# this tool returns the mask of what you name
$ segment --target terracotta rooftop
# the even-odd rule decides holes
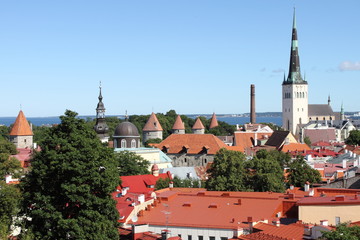
[[[281,151],[287,153],[285,152],[300,151],[304,151],[311,150],[311,149],[307,144],[297,143],[290,143],[288,144],[284,144],[282,148],[281,147]]]
[[[309,205],[360,205],[360,197],[356,194],[352,196],[339,195],[327,197],[312,197],[304,198],[300,199],[297,203],[298,206]]]
[[[154,112],[153,111],[149,118],[143,129],[143,131],[163,131],[163,129]]]
[[[162,225],[166,223],[166,216],[163,211],[171,211],[171,220],[167,224],[173,226],[212,228],[235,229],[239,227],[248,227],[248,217],[251,216],[254,221],[258,221],[262,218],[266,218],[271,219],[275,217],[276,213],[282,210],[282,194],[276,193],[260,193],[254,192],[250,193],[242,192],[223,192],[201,191],[194,193],[186,193],[175,191],[165,191],[158,195],[159,204],[150,211],[145,211],[143,215],[138,218],[137,224]]]
[[[255,142],[253,142],[257,139],[265,139],[270,138],[270,136],[274,133],[264,133],[246,132],[235,132],[234,134],[236,147],[237,146],[240,146],[244,148],[249,148],[253,146]]]
[[[166,149],[166,153],[174,154],[183,152],[185,147],[188,154],[198,154],[206,150],[208,154],[214,154],[222,148],[227,148],[227,145],[220,140],[220,139],[215,136],[211,134],[172,134],[156,146],[161,150]]]
[[[217,127],[219,125],[216,117],[215,113],[213,113],[210,124],[209,128],[211,129]]]
[[[263,223],[259,223],[254,226],[254,229],[260,230],[260,232],[253,233],[248,235],[241,236],[240,239],[253,240],[251,239],[258,240],[272,240],[270,239],[278,240],[276,239],[283,240],[298,240],[303,239],[304,229],[304,224],[294,223],[295,224],[285,225],[281,225],[278,227],[274,225]]]
[[[196,130],[194,129],[205,129],[205,128],[200,118],[198,117],[195,122],[192,128],[192,129]]]
[[[33,134],[33,133],[27,120],[21,109],[9,134],[11,136],[32,136]]]
[[[328,142],[332,141],[336,141],[336,139],[335,128],[329,128],[327,129],[304,129],[304,136],[309,137],[310,141],[315,143],[316,142],[323,141]]]
[[[174,130],[185,130],[185,127],[183,122],[180,116],[181,115],[177,115],[177,117],[174,124],[172,128]]]

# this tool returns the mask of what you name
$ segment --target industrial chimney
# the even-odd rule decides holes
[[[256,123],[256,119],[255,104],[255,85],[253,84],[251,84],[251,89],[250,98],[251,96],[250,103],[250,122],[251,124],[255,124]]]

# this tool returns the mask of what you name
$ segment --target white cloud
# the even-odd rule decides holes
[[[341,71],[360,71],[360,62],[353,62],[349,61],[345,61],[341,63],[340,62],[339,69]]]

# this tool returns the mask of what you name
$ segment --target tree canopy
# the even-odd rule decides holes
[[[322,238],[320,239],[333,240],[356,240],[360,239],[360,227],[358,226],[348,226],[348,224],[344,223],[342,223],[336,227],[336,229],[329,232],[322,232]]]
[[[345,141],[345,143],[351,145],[359,145],[360,143],[360,130],[353,130],[351,131],[350,132],[349,136]]]
[[[156,183],[155,188],[155,190],[159,190],[161,189],[168,188],[171,181],[172,183],[173,181],[173,187],[178,188],[200,188],[204,187],[204,182],[200,181],[202,180],[197,180],[193,178],[181,179],[178,177],[176,176],[172,179],[167,178],[165,179],[159,178]]]
[[[77,113],[67,110],[64,116],[60,117],[62,123],[49,129],[40,144],[42,151],[35,153],[32,158],[32,171],[26,175],[20,185],[23,195],[21,213],[29,218],[24,218],[25,229],[32,233],[34,239],[118,239],[118,213],[115,207],[115,202],[110,195],[119,184],[119,179],[114,158],[113,150],[106,147],[100,142],[92,128],[87,125],[85,121],[77,118]]]
[[[287,183],[290,185],[294,185],[296,187],[303,187],[304,185],[307,181],[312,184],[321,182],[321,176],[319,172],[315,169],[311,168],[306,162],[302,156],[299,156],[290,163],[289,166],[287,179]]]
[[[211,167],[208,171],[209,175],[209,179],[207,180],[205,185],[207,190],[216,191],[244,191],[248,190],[246,186],[245,171],[245,156],[243,153],[234,151],[227,150],[224,148],[218,151],[215,156]]]
[[[123,176],[140,175],[148,174],[150,173],[148,169],[150,162],[146,160],[142,157],[138,155],[133,152],[127,151],[121,151],[116,153],[115,154],[115,158],[119,176]]]

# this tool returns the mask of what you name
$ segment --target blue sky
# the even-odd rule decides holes
[[[94,115],[97,102],[99,81],[102,81],[104,102],[108,115],[124,114],[126,109],[129,114],[149,114],[153,111],[164,112],[173,109],[180,113],[240,113],[249,112],[249,98],[250,84],[256,84],[256,111],[281,111],[281,85],[284,73],[288,71],[293,8],[296,8],[301,70],[309,84],[309,103],[327,103],[327,95],[331,94],[333,110],[339,111],[342,101],[346,111],[360,111],[359,91],[360,83],[360,59],[359,0],[335,1],[316,0],[291,1],[283,0],[204,0],[100,1],[35,1],[0,1],[0,77],[1,81],[0,116],[16,116],[21,106],[26,116],[33,117],[62,115],[67,108],[76,111],[81,115]]]

